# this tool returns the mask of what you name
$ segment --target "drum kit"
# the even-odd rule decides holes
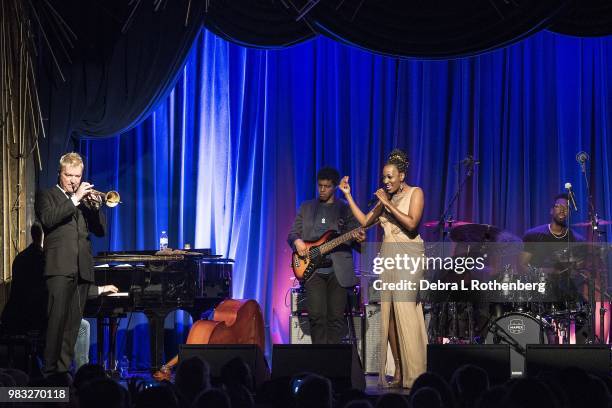
[[[570,343],[570,327],[576,331],[576,342],[595,342],[594,329],[588,332],[595,319],[595,303],[575,293],[551,300],[546,293],[521,291],[497,291],[494,296],[488,297],[480,293],[469,292],[460,294],[446,292],[443,298],[435,294],[426,298],[431,304],[429,329],[430,343],[448,342],[462,344],[509,344],[511,348],[512,372],[522,372],[526,344]],[[441,239],[454,258],[468,253],[472,256],[486,254],[487,264],[480,274],[490,276],[475,276],[464,272],[459,279],[468,280],[472,278],[495,280],[499,282],[518,282],[550,285],[552,280],[559,279],[560,274],[552,274],[542,268],[522,267],[519,261],[523,247],[521,239],[512,233],[491,225],[452,220],[443,224],[438,221],[424,222],[425,228],[438,228],[443,235]],[[571,258],[564,253],[552,253],[557,267],[561,266],[566,277],[585,276],[585,260],[590,259],[587,245],[574,247]],[[436,279],[449,280],[457,279],[456,273],[435,271]],[[591,227],[590,223],[572,224],[577,227]],[[601,220],[598,225],[607,225],[611,222]]]

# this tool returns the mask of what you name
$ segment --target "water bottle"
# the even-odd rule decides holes
[[[128,358],[125,354],[120,361],[119,364],[119,368],[118,366],[120,377],[124,379],[129,377],[128,376],[129,365],[130,363]]]
[[[159,240],[159,249],[162,251],[167,249],[168,247],[168,236],[166,232],[167,231],[162,231]]]

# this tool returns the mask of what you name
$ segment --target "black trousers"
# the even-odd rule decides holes
[[[334,273],[328,274],[321,274],[315,273],[305,285],[309,321],[311,332],[312,344],[340,344],[347,331],[347,326],[344,315],[347,299],[347,290],[340,285]]]
[[[49,276],[46,280],[48,292],[47,315],[48,319],[47,323],[46,340],[44,352],[44,375],[50,375],[58,373],[65,373],[69,371],[74,355],[74,349],[88,293],[89,283],[81,280],[74,276]]]

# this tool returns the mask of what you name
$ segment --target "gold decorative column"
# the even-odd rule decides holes
[[[41,168],[38,138],[45,135],[36,85],[35,66],[37,61],[36,44],[32,28],[30,2],[19,0],[0,0],[0,98],[1,178],[2,201],[0,223],[2,233],[0,237],[2,270],[0,272],[0,310],[6,302],[7,288],[11,275],[11,264],[16,254],[25,248],[29,240],[29,225],[32,211],[27,209],[26,198],[28,191],[34,188],[34,173],[36,168]]]

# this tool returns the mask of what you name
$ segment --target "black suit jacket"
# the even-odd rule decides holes
[[[319,200],[315,199],[302,203],[288,237],[288,243],[295,252],[294,241],[299,238],[305,241],[316,241],[321,237],[314,232],[314,219]],[[354,267],[351,246],[345,244],[337,247],[330,255],[337,280],[342,287],[350,287],[355,286],[358,282],[354,272]],[[335,221],[330,223],[329,229],[334,230],[340,234],[347,232],[359,226],[348,205],[344,200],[339,199],[335,199],[333,208],[336,213]]]
[[[75,207],[73,203],[56,185],[50,189],[39,192],[36,197],[35,208],[36,214],[42,225],[44,232],[45,276],[61,275],[66,276],[80,276],[84,281],[94,282],[92,249],[89,234],[93,234],[100,237],[106,234],[106,221],[103,212],[89,209],[82,203]]]

